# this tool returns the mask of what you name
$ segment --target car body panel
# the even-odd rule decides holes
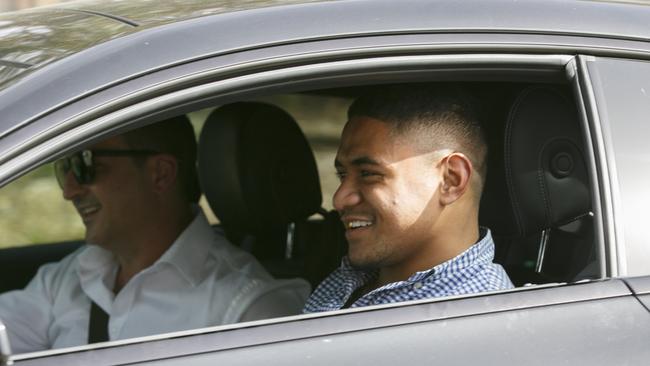
[[[642,295],[638,296],[639,301],[644,305],[649,312],[650,312],[650,294],[645,294],[647,295]]]
[[[0,14],[0,85],[0,90],[21,78],[57,60],[61,59],[115,37],[128,33],[132,27],[109,19],[85,13],[68,11],[28,11],[18,17],[12,14]]]
[[[640,295],[646,295],[650,294],[650,277],[646,276],[644,277],[634,277],[626,278],[625,281],[634,293]]]
[[[430,364],[431,359],[452,361],[452,355],[465,346],[485,350],[483,358],[493,364],[507,353],[517,360],[546,351],[550,348],[559,350],[554,359],[581,359],[584,350],[599,351],[592,357],[598,364],[628,354],[624,359],[638,360],[649,355],[643,335],[650,335],[650,314],[632,295],[628,287],[620,279],[559,286],[536,286],[520,291],[421,301],[354,309],[333,313],[324,313],[204,329],[199,331],[173,333],[169,335],[106,343],[102,348],[85,346],[70,350],[52,351],[14,356],[16,365],[45,365],[54,362],[70,365],[83,365],[91,362],[96,365],[156,362],[165,364],[252,364],[262,359],[271,364],[329,364],[352,360],[367,363],[363,357],[357,358],[353,352],[363,350],[368,362],[388,365],[413,353],[412,364]],[[594,350],[593,344],[577,336],[587,331],[593,337],[605,337],[616,343],[615,352],[609,349]],[[542,349],[534,342],[508,350],[506,346],[523,337],[534,339],[545,344]],[[456,354],[463,365],[469,359],[477,357],[477,353]],[[548,358],[539,357],[539,365]],[[474,329],[487,330],[487,335]],[[611,356],[605,357],[604,352],[610,352]],[[363,347],[357,342],[363,338]]]
[[[650,9],[647,5],[573,1],[403,1],[360,1],[286,5],[282,2],[169,2],[151,11],[152,2],[104,4],[98,1],[72,4],[35,11],[41,15],[53,11],[61,20],[51,19],[55,31],[65,19],[96,27],[82,42],[50,49],[34,43],[31,49],[44,49],[41,59],[22,58],[31,53],[27,48],[6,59],[4,67],[16,69],[0,93],[0,181],[7,182],[43,162],[114,131],[147,122],[148,114],[176,113],[201,106],[262,92],[331,88],[344,79],[349,85],[418,79],[426,71],[431,78],[444,73],[466,73],[469,78],[486,71],[507,79],[511,75],[527,75],[543,82],[565,82],[579,74],[576,89],[578,109],[593,107],[592,114],[585,112],[584,128],[593,134],[605,122],[601,139],[586,139],[598,164],[595,186],[612,175],[613,203],[620,205],[616,170],[621,156],[633,155],[634,151],[619,152],[610,127],[628,114],[613,117],[604,88],[598,62],[611,65],[610,75],[623,75],[621,64],[647,62],[614,60],[621,57],[650,60],[649,27]],[[650,335],[650,279],[645,277],[561,285],[536,286],[507,292],[431,300],[276,319],[12,356],[16,365],[159,364],[362,364],[466,364],[480,360],[485,364],[644,364],[650,356],[647,340]],[[627,234],[615,240],[598,239],[598,245],[621,252],[603,260],[613,274],[619,274],[617,267],[607,261],[621,261],[622,273],[626,273],[626,258],[646,264],[642,236],[633,239],[641,253],[637,258]],[[595,211],[605,219],[624,226],[620,206],[613,210]],[[645,111],[629,124],[626,134],[633,134]],[[594,196],[611,195],[599,186]],[[638,206],[624,214],[644,212]]]
[[[247,10],[258,9],[271,6],[288,5],[295,3],[307,3],[311,0],[241,0],[237,1],[217,0],[170,0],[162,1],[148,0],[135,2],[129,1],[108,2],[95,0],[90,2],[63,3],[56,7],[63,9],[76,10],[111,16],[133,24],[139,27],[151,27],[211,15]]]
[[[480,365],[547,365],[552,364],[619,365],[623,364],[642,365],[650,355],[645,337],[650,335],[646,322],[638,322],[638,318],[650,318],[637,302],[628,298],[617,298],[580,304],[569,304],[499,313],[483,314],[469,318],[458,318],[404,325],[359,332],[341,333],[329,336],[309,338],[272,344],[263,344],[233,350],[219,354],[204,354],[140,363],[136,365],[208,365],[212,364],[243,365],[262,364],[279,365],[295,365],[370,364],[379,366],[444,364],[449,365],[464,365],[473,364],[480,360]],[[613,307],[628,314],[623,317],[611,318]],[[593,342],[591,337],[601,337],[607,339],[607,347],[603,347],[601,342]]]
[[[10,53],[2,53],[0,57],[0,90],[19,78],[43,67],[48,64],[114,38],[141,31],[147,28],[208,15],[281,4],[290,4],[292,1],[243,1],[237,2],[176,0],[161,2],[116,2],[94,1],[65,3],[55,6],[25,10],[18,13],[10,13],[0,14],[0,50],[12,49]]]

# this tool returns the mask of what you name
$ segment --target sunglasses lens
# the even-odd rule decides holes
[[[73,175],[79,184],[85,184],[83,177],[84,168],[82,159],[80,158],[79,154],[74,154],[70,159],[70,165]]]
[[[63,188],[67,174],[70,169],[69,159],[68,158],[64,158],[59,160],[54,163],[54,170],[57,181],[60,187]]]
[[[92,157],[89,155],[90,151],[83,151],[62,159],[56,162],[54,166],[57,180],[62,189],[64,186],[67,174],[71,171],[78,184],[89,184],[92,182],[94,174],[93,175]],[[86,159],[83,158],[83,153],[87,153]]]

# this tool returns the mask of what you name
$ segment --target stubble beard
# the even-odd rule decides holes
[[[358,248],[356,250],[348,250],[348,257],[351,265],[356,268],[362,270],[378,270],[387,265],[390,257],[390,253],[385,242],[380,240],[373,243],[358,243],[352,245],[361,246],[365,246],[365,248]]]

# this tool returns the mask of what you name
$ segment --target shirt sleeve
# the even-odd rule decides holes
[[[57,264],[48,264],[39,268],[37,274],[23,290],[15,290],[0,294],[0,318],[7,328],[11,349],[13,354],[49,349],[48,330],[52,320],[50,288],[50,284],[57,271]]]
[[[278,317],[300,314],[311,289],[310,285],[306,281],[298,279],[292,280],[277,280],[275,283],[265,287],[263,291],[258,292],[247,307],[243,311],[238,321],[250,321]]]

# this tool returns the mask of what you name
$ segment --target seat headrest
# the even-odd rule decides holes
[[[511,108],[506,124],[504,154],[504,161],[506,180],[518,234],[523,236],[570,222],[589,213],[591,209],[591,202],[588,173],[583,148],[584,144],[576,109],[570,96],[551,87],[533,86],[525,89],[518,95]]]
[[[239,102],[220,107],[212,112],[207,119],[200,136],[198,158],[200,182],[209,204],[228,233],[261,233],[284,227],[290,223],[305,219],[320,209],[322,198],[316,163],[311,149],[302,132],[292,117],[280,108],[259,102]]]

